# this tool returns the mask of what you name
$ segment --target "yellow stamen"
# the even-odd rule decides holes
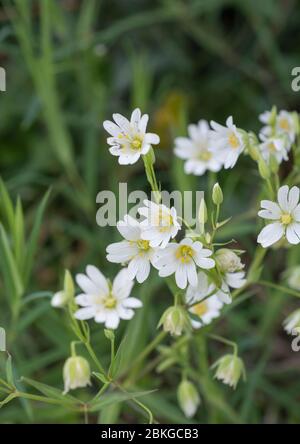
[[[285,131],[289,131],[290,127],[290,125],[287,119],[285,118],[284,118],[280,120],[279,123],[280,128],[284,130]]]
[[[276,148],[273,142],[272,142],[270,143],[269,144],[269,151],[274,152],[276,152]]]
[[[148,251],[150,247],[149,242],[150,241],[144,240],[141,240],[137,241],[137,244],[139,249],[144,251]]]
[[[282,214],[280,219],[282,224],[287,225],[291,223],[292,221],[292,216],[290,214],[286,213],[287,214]]]
[[[142,145],[142,141],[138,138],[135,138],[131,143],[132,148],[138,150],[140,149]]]
[[[200,317],[204,315],[208,310],[208,306],[206,302],[204,301],[205,302],[200,302],[200,303],[195,305],[191,308],[191,312],[195,314]]]
[[[192,259],[194,255],[194,251],[190,246],[186,245],[181,245],[183,246],[179,246],[179,247],[176,251],[176,258],[180,260],[183,263],[189,263]]]
[[[168,231],[170,227],[171,227],[173,223],[173,219],[172,215],[168,212],[166,211],[162,211],[162,209],[160,208],[157,214],[155,222],[155,225],[159,227],[159,231],[162,232]]]
[[[228,141],[231,147],[234,149],[238,148],[240,144],[239,141],[238,137],[236,136],[234,132],[231,132],[228,138]]]
[[[212,155],[212,153],[206,150],[204,150],[199,153],[199,159],[205,161],[207,161],[211,159]]]
[[[114,296],[110,293],[108,297],[106,299],[105,297],[104,304],[105,308],[112,309],[116,307],[116,304],[117,302]]]

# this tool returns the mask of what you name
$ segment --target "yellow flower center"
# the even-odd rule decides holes
[[[140,240],[136,242],[138,243],[137,244],[139,249],[144,251],[148,251],[150,247],[149,242],[148,240]]]
[[[155,225],[156,225],[159,227],[159,231],[162,232],[168,231],[170,227],[173,223],[173,219],[172,215],[168,212],[164,211],[160,208],[157,214],[156,221]]]
[[[131,145],[133,149],[137,150],[141,149],[142,143],[141,139],[137,137],[132,140]]]
[[[200,152],[199,157],[200,160],[207,161],[211,159],[212,155],[212,153],[206,150],[204,150]]]
[[[183,263],[187,263],[191,261],[194,255],[194,251],[190,246],[186,245],[181,245],[183,246],[179,246],[179,247],[176,251],[176,258],[180,260]]]
[[[280,120],[279,124],[280,128],[284,130],[285,131],[289,131],[290,127],[290,125],[287,119],[285,118],[284,118]]]
[[[286,225],[290,224],[292,220],[292,216],[290,214],[286,213],[287,214],[283,214],[281,215],[281,219],[280,219],[282,224]]]
[[[274,152],[276,152],[276,148],[273,142],[272,142],[270,143],[269,144],[269,151]]]
[[[117,301],[111,292],[105,299],[104,302],[104,307],[110,309],[112,309],[116,307]]]
[[[195,305],[191,308],[191,312],[195,314],[200,317],[204,315],[208,310],[208,306],[206,302],[204,301],[205,302],[201,302]]]
[[[238,138],[234,132],[231,132],[228,138],[228,141],[231,147],[234,149],[238,148],[240,144]]]

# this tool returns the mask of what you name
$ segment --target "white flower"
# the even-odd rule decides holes
[[[288,160],[287,148],[288,148],[283,137],[268,137],[264,134],[260,132],[260,137],[262,142],[259,146],[262,156],[268,163],[272,154],[276,159],[279,165],[283,160]]]
[[[210,323],[214,319],[218,317],[223,304],[219,299],[214,293],[216,289],[215,285],[212,283],[210,283],[208,278],[204,272],[200,271],[198,274],[198,285],[195,287],[189,285],[186,292],[185,299],[188,306],[193,305],[187,310],[194,315],[196,315],[199,319],[195,320],[194,318],[191,318],[191,323],[193,327],[197,329],[201,327]],[[205,302],[201,300],[205,298]]]
[[[275,243],[280,239],[285,236],[288,242],[292,244],[298,244],[300,241],[300,219],[299,188],[295,186],[290,189],[287,185],[286,185],[279,188],[277,197],[278,203],[267,200],[261,201],[261,206],[263,209],[258,212],[258,215],[263,218],[273,220],[274,222],[264,227],[258,236],[257,241],[259,243],[265,248]]]
[[[112,155],[119,157],[118,162],[123,165],[135,163],[141,155],[147,154],[152,144],[155,145],[160,141],[159,136],[153,133],[146,133],[146,129],[149,117],[147,114],[141,115],[141,109],[137,108],[132,112],[130,121],[120,114],[113,114],[113,118],[115,122],[108,121],[104,121],[103,125],[106,131],[112,136],[107,139],[108,144],[112,146],[109,150]]]
[[[284,321],[284,327],[285,331],[289,334],[293,334],[293,332],[299,329],[300,331],[300,309],[297,309],[288,316]]]
[[[218,122],[211,121],[211,127],[215,130],[211,132],[212,143],[214,144],[214,148],[219,151],[220,160],[225,163],[224,164],[225,169],[233,168],[236,163],[239,156],[244,149],[245,144],[241,135],[239,131],[233,123],[232,115],[226,119],[226,126],[223,126],[217,123]]]
[[[215,254],[215,258],[221,272],[228,273],[226,272],[233,273],[241,270],[244,268],[244,264],[242,264],[240,257],[233,251],[227,248],[219,248]]]
[[[198,283],[198,278],[196,269],[196,265],[203,269],[209,269],[215,267],[215,261],[208,257],[212,255],[212,251],[203,247],[202,243],[198,241],[194,242],[189,238],[185,238],[179,243],[169,243],[164,250],[158,250],[154,263],[154,265],[159,271],[159,276],[164,277],[169,276],[175,273],[175,280],[178,287],[182,289],[186,288],[188,281],[190,285],[195,287]]]
[[[231,272],[233,273],[228,272],[224,274],[222,284],[220,289],[216,292],[216,296],[218,297],[220,301],[226,304],[228,304],[232,302],[232,300],[230,288],[237,289],[241,288],[245,285],[246,281],[245,277],[245,273],[244,271],[240,271],[238,272]]]
[[[90,380],[91,373],[89,363],[86,359],[80,356],[73,356],[68,358],[64,365],[63,371],[64,387],[64,395],[70,390],[84,387],[88,385],[91,385]]]
[[[294,143],[296,136],[297,129],[295,123],[294,117],[293,114],[287,111],[283,110],[281,110],[278,115],[276,119],[276,131],[278,134],[282,134],[286,136],[287,136],[290,146]]]
[[[265,111],[259,115],[259,120],[263,123],[267,125],[271,125],[273,113],[272,110],[270,111]]]
[[[200,120],[197,125],[192,124],[188,126],[188,133],[189,137],[177,137],[175,140],[175,147],[174,151],[177,156],[182,159],[187,159],[184,165],[184,169],[187,174],[202,175],[208,170],[211,171],[216,172],[220,170],[222,166],[222,162],[220,160],[216,150],[212,150],[213,147],[210,146],[210,135],[211,131],[206,120]]]
[[[89,265],[86,268],[86,274],[78,274],[76,277],[76,282],[83,291],[83,293],[78,295],[75,299],[76,303],[84,308],[79,309],[75,314],[76,319],[85,320],[93,318],[99,323],[104,323],[106,328],[111,329],[116,329],[121,319],[130,320],[134,315],[133,308],[138,308],[142,306],[142,302],[135,298],[129,297],[133,286],[133,281],[129,279],[127,269],[123,269],[118,273],[113,282],[112,287],[102,273],[95,266]]]
[[[148,200],[144,200],[144,207],[139,208],[138,213],[146,218],[139,224],[142,230],[141,235],[142,239],[149,241],[151,247],[159,247],[163,248],[166,246],[170,239],[175,237],[180,228],[180,225],[177,219],[176,209],[173,207],[170,209],[162,204],[157,204]]]
[[[126,240],[108,245],[107,250],[107,260],[114,263],[128,264],[128,275],[131,280],[136,278],[139,283],[144,282],[150,274],[150,265],[152,262],[155,251],[155,249],[151,247],[149,241],[141,238],[141,230],[140,223],[130,216],[126,214],[124,221],[120,221],[117,223],[117,227],[120,233]]]

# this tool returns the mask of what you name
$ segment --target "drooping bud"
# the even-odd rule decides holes
[[[196,414],[197,409],[201,402],[201,400],[196,388],[193,383],[185,379],[181,381],[181,382],[178,388],[177,395],[179,405],[182,410],[187,418],[191,418]]]
[[[240,258],[236,253],[229,249],[225,248],[220,248],[215,254],[215,258],[218,265],[221,271],[227,273],[225,272],[230,272],[230,273],[242,270],[244,266],[242,263]]]
[[[64,395],[69,391],[77,388],[84,387],[91,384],[90,379],[91,374],[90,367],[88,362],[85,358],[78,356],[73,356],[68,358],[64,365],[63,371],[64,387]]]
[[[285,331],[289,334],[293,334],[294,331],[297,331],[297,329],[300,329],[300,309],[298,309],[293,312],[285,319],[283,323]]]
[[[243,362],[237,355],[233,354],[227,354],[220,358],[211,368],[217,368],[216,372],[214,377],[231,387],[236,388],[237,384],[241,377],[245,380],[246,375],[245,372],[245,368]]]
[[[213,203],[216,205],[221,205],[223,201],[223,193],[221,188],[219,184],[220,183],[216,183],[213,187],[212,196]]]
[[[163,314],[158,324],[159,328],[162,324],[164,332],[169,332],[173,336],[180,336],[184,328],[188,326],[188,317],[186,312],[182,306],[172,306],[167,309]]]

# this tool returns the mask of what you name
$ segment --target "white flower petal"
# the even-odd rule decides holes
[[[259,243],[265,248],[266,248],[275,243],[280,239],[281,239],[284,234],[284,229],[282,225],[278,222],[276,222],[268,225],[262,229],[258,236],[257,241]]]
[[[277,198],[278,196],[278,201],[280,208],[284,211],[289,211],[288,199],[289,187],[286,185],[283,186],[279,188]]]

